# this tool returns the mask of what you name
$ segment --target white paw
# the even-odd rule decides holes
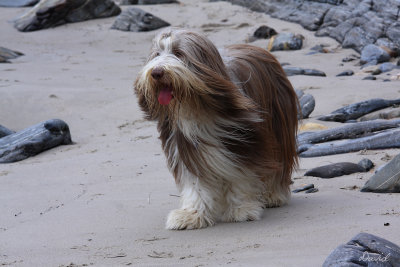
[[[171,211],[168,216],[166,224],[166,228],[173,230],[198,229],[203,228],[214,225],[213,219],[204,215],[205,214],[200,214],[197,210],[181,209],[177,209]]]
[[[257,202],[253,203],[249,203],[240,205],[240,207],[232,207],[227,210],[222,219],[223,221],[228,222],[240,222],[249,221],[260,220],[263,212],[263,209],[261,203]]]

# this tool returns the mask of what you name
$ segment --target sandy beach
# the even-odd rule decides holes
[[[262,220],[243,223],[219,223],[215,227],[189,231],[166,231],[164,225],[168,212],[179,205],[179,194],[166,165],[155,124],[144,120],[133,91],[133,83],[149,52],[151,41],[158,31],[138,33],[110,30],[115,17],[68,24],[50,29],[27,33],[17,32],[10,21],[30,8],[0,8],[0,45],[26,54],[7,64],[0,64],[0,124],[15,131],[52,118],[59,118],[68,123],[74,144],[55,148],[19,162],[0,165],[0,265],[9,266],[296,266],[320,266],[333,249],[349,240],[359,232],[367,232],[400,244],[400,195],[394,194],[360,193],[359,189],[373,174],[377,167],[366,173],[358,173],[331,179],[324,179],[302,176],[306,170],[326,164],[347,161],[356,163],[363,158],[369,158],[378,167],[400,153],[400,149],[376,150],[313,158],[302,158],[293,178],[293,189],[312,183],[320,190],[314,194],[296,193],[287,206],[265,210]],[[175,27],[183,27],[206,34],[218,47],[245,42],[260,25],[267,25],[279,32],[301,33],[305,38],[302,50],[273,52],[279,61],[293,66],[323,70],[328,77],[291,76],[290,80],[296,89],[301,89],[315,97],[316,107],[310,118],[301,123],[317,122],[331,128],[341,123],[317,121],[317,117],[348,104],[372,98],[394,99],[400,96],[400,81],[383,82],[382,77],[375,81],[361,80],[365,76],[355,62],[342,63],[342,59],[357,52],[343,48],[332,38],[319,38],[299,25],[279,20],[224,2],[209,3],[208,1],[182,0],[180,4],[151,5],[139,7],[169,22]],[[307,54],[316,44],[325,44],[333,53]],[[351,68],[357,75],[347,77],[335,77],[338,73]],[[257,40],[252,44],[266,48],[267,40]],[[398,74],[398,69],[378,77]]]

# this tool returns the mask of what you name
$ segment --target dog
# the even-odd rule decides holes
[[[168,168],[172,173],[181,195],[181,208],[170,211],[166,223],[166,228],[179,230],[204,228],[213,225],[217,222],[238,222],[260,220],[264,207],[278,207],[288,202],[290,195],[291,174],[297,165],[296,140],[298,99],[295,92],[278,61],[264,49],[246,44],[229,46],[219,51],[211,41],[201,34],[183,29],[167,29],[158,34],[154,40],[148,61],[138,75],[134,87],[138,102],[147,119],[156,121],[163,150],[166,156]]]

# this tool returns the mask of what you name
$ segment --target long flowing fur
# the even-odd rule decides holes
[[[273,207],[283,205],[288,201],[290,194],[289,188],[292,171],[297,163],[295,144],[295,136],[297,129],[297,97],[280,64],[266,50],[248,45],[233,45],[219,52],[210,40],[200,34],[183,30],[167,30],[159,34],[154,40],[151,53],[147,63],[138,75],[135,85],[135,91],[140,105],[149,120],[157,120],[163,149],[167,158],[168,166],[172,173],[182,197],[181,208],[170,212],[165,226],[169,229],[195,229],[212,225],[219,221],[233,222],[260,219],[264,207]],[[166,105],[162,105],[156,100],[163,88],[170,88],[174,98]],[[161,75],[154,75],[156,68],[159,74],[162,69]]]

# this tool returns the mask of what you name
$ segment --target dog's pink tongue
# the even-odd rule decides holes
[[[170,102],[173,96],[172,97],[172,92],[171,88],[167,87],[163,87],[165,88],[162,88],[159,94],[158,99],[159,103],[162,105],[168,105]]]

